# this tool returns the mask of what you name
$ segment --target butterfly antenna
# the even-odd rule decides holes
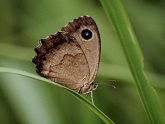
[[[110,86],[114,88],[115,90],[116,88],[117,87],[111,84],[104,83],[102,82],[103,83],[100,82],[95,84],[101,84]],[[116,82],[116,80],[108,80],[108,82]]]

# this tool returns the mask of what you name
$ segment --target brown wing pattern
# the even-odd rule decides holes
[[[89,77],[89,71],[88,64],[82,51],[77,42],[70,38],[69,34],[65,32],[58,32],[57,34],[53,35],[46,39],[42,39],[39,44],[39,46],[35,49],[36,53],[36,55],[33,59],[33,61],[36,65],[36,70],[38,74],[58,83],[63,85],[71,89],[76,89],[81,86],[81,83],[83,86],[83,83],[88,81]]]
[[[100,41],[100,37],[99,32],[97,26],[95,22],[91,17],[87,16],[83,16],[76,19],[75,19],[71,22],[66,25],[66,26],[61,29],[61,31],[70,32],[71,36],[73,36],[80,46],[87,60],[90,72],[90,77],[88,81],[88,83],[92,83],[96,75],[98,69],[100,58],[100,53],[101,49],[100,45],[101,45]],[[92,31],[92,35],[93,35],[91,39],[87,40],[84,39],[81,34],[83,29],[88,29]]]
[[[89,92],[94,89],[96,89],[96,85],[92,83],[97,73],[100,56],[100,39],[98,30],[96,25],[94,21],[91,17],[85,16],[76,19],[69,23],[58,32],[55,34],[50,36],[45,39],[41,39],[38,46],[35,50],[36,54],[33,59],[33,63],[35,63],[36,67],[36,72],[40,75],[60,84],[65,86],[71,89],[75,89],[79,91],[80,92],[85,93]],[[92,36],[90,40],[85,40],[82,36],[82,32],[84,29],[88,29],[92,32]]]

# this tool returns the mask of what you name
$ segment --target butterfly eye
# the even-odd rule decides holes
[[[41,58],[43,59],[41,60],[46,61],[47,58],[45,56]]]
[[[92,32],[90,30],[86,29],[84,29],[81,34],[82,36],[85,40],[89,40],[92,36]]]

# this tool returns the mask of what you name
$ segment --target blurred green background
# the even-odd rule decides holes
[[[102,110],[107,115],[117,124],[125,124],[129,123],[138,124],[144,124],[149,123],[141,102],[132,77],[130,73],[120,44],[111,24],[107,18],[99,1],[100,0],[34,0],[0,0],[0,67],[10,67],[30,72],[36,74],[35,67],[31,61],[34,54],[34,49],[38,44],[38,40],[56,32],[63,26],[73,19],[83,15],[89,15],[94,18],[99,28],[101,39],[101,58],[99,70],[95,82],[106,83],[116,86],[116,89],[110,86],[104,85],[99,85],[99,87],[94,93],[94,99],[96,106]],[[43,82],[20,76],[0,73],[0,124],[21,124],[71,124],[75,123],[84,124],[90,124],[95,123],[100,124],[105,123],[98,117],[92,111],[63,89]],[[165,114],[165,30],[165,0],[122,0],[122,1],[132,25],[138,40],[144,57],[145,71],[151,83],[156,90],[158,94],[162,108]],[[108,80],[116,80],[116,82],[111,82]]]

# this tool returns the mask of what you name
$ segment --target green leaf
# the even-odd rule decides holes
[[[143,68],[144,68],[143,61],[143,57],[136,38],[133,31],[130,23],[123,7],[120,1],[121,0],[101,0],[102,5],[107,15],[111,21],[113,26],[122,45],[124,52],[128,65],[133,77],[140,96],[142,103],[147,114],[151,123],[156,124],[161,124],[165,123],[164,117],[163,114],[159,101],[158,97],[154,89],[150,84],[146,76],[145,75]]]
[[[2,67],[0,67],[0,73],[10,73],[18,75],[20,75],[31,78],[42,81],[48,83],[49,83],[56,86],[63,88],[69,92],[71,94],[78,99],[83,103],[89,108],[105,122],[105,123],[110,124],[114,124],[114,122],[100,110],[94,105],[82,96],[76,92],[65,87],[51,81],[46,79],[46,78],[41,77],[28,72],[15,69],[8,68]]]

